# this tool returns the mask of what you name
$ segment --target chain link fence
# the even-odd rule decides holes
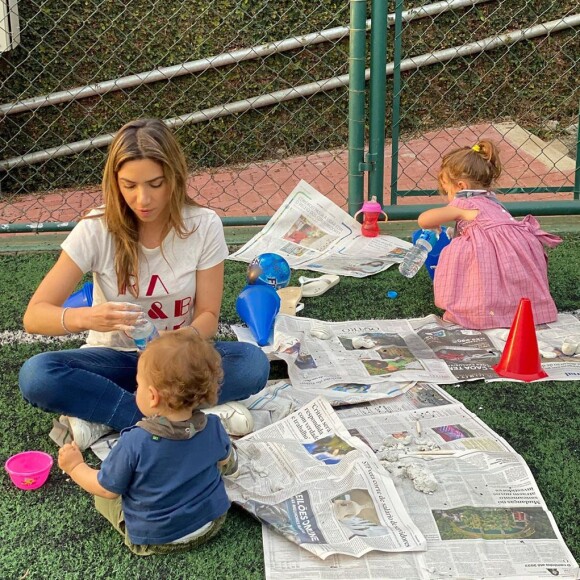
[[[234,223],[257,223],[256,216],[270,216],[301,178],[307,181],[345,208],[348,194],[348,139],[349,3],[342,1],[209,0],[161,1],[72,0],[66,3],[49,0],[3,0],[13,13],[18,10],[19,37],[11,49],[0,53],[0,221],[4,231],[18,231],[18,224],[42,223],[65,229],[86,209],[101,203],[99,184],[107,146],[115,130],[134,117],[159,117],[173,127],[186,152],[191,172],[191,195]],[[572,188],[579,92],[574,70],[579,58],[579,23],[558,31],[469,54],[458,47],[509,31],[571,16],[578,8],[576,0],[488,0],[399,3],[402,26],[398,36],[394,31],[394,2],[389,6],[388,63],[400,59],[402,91],[393,91],[392,79],[387,82],[387,126],[397,129],[385,162],[397,169],[385,178],[385,199],[432,192],[439,158],[449,144],[470,142],[490,130],[515,151],[508,129],[514,126],[542,151],[522,160],[515,154],[514,164],[531,166],[531,175],[513,173],[507,187]],[[538,169],[548,155],[542,142],[554,146],[556,139],[570,146],[553,164],[560,176],[558,184]],[[451,48],[457,52],[450,60],[430,57],[418,67],[419,57]],[[0,35],[8,26],[0,13]],[[394,54],[400,38],[400,55]]]
[[[394,82],[387,85],[388,121],[393,129],[393,140],[387,156],[390,171],[385,190],[385,202],[405,204],[425,203],[425,195],[436,195],[437,183],[436,177],[441,158],[451,148],[474,144],[484,137],[498,143],[504,170],[498,184],[498,192],[514,194],[509,200],[579,199],[580,183],[577,176],[578,124],[580,93],[578,74],[580,55],[580,6],[576,0],[522,0],[516,1],[488,1],[475,4],[462,12],[454,11],[400,26],[389,43],[390,57],[400,69],[400,78],[394,71]]]
[[[2,150],[1,177],[3,222],[37,222],[75,220],[83,209],[100,203],[99,181],[110,135],[126,122],[137,117],[158,117],[172,125],[186,153],[192,174],[191,193],[198,201],[228,216],[271,215],[301,176],[300,167],[309,164],[316,186],[329,192],[335,185],[316,158],[317,152],[343,148],[347,140],[348,90],[321,91],[319,81],[348,73],[348,3],[331,1],[316,3],[305,1],[279,2],[256,0],[122,2],[97,0],[72,1],[65,4],[48,0],[19,1],[20,45],[1,55]]]

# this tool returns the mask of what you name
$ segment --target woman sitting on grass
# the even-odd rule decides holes
[[[192,549],[214,537],[224,522],[230,505],[220,471],[225,475],[235,474],[237,467],[235,451],[218,417],[199,412],[200,405],[213,405],[217,400],[218,384],[222,373],[219,354],[212,345],[188,328],[163,335],[149,343],[138,362],[136,400],[138,408],[145,418],[132,427],[123,430],[119,440],[103,462],[100,470],[93,469],[84,462],[81,452],[75,443],[65,445],[59,450],[58,465],[82,488],[95,496],[95,508],[125,537],[125,543],[133,553],[143,556]]]
[[[138,317],[146,314],[160,331],[171,331],[189,326],[204,339],[216,334],[223,290],[224,260],[228,254],[221,221],[213,211],[201,207],[186,195],[187,167],[183,152],[169,129],[160,120],[136,120],[119,129],[110,147],[103,177],[104,206],[91,211],[74,229],[62,245],[62,253],[31,299],[24,317],[24,326],[28,332],[49,335],[62,335],[89,330],[86,348],[39,354],[28,360],[20,370],[20,389],[26,401],[49,412],[61,413],[62,431],[69,431],[80,448],[85,449],[110,430],[120,430],[135,424],[142,417],[135,401],[137,354],[134,342],[124,331],[131,331]],[[269,373],[269,362],[259,347],[239,342],[217,342],[216,347],[222,358],[224,378],[219,395],[219,403],[246,398],[264,387]],[[92,307],[62,308],[63,303],[88,271],[93,273],[94,296]],[[222,416],[227,428],[229,420],[243,419],[251,425],[251,415],[241,404],[215,408]],[[66,440],[55,437],[60,445]]]

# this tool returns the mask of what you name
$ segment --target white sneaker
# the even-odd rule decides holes
[[[205,413],[215,415],[219,417],[227,433],[233,436],[243,436],[253,431],[254,423],[253,418],[249,410],[243,404],[236,402],[231,402],[204,409],[200,409]]]
[[[103,424],[90,422],[75,417],[63,416],[59,418],[49,436],[60,446],[61,446],[74,440],[81,451],[88,449],[91,445],[105,435],[113,431],[110,426]]]

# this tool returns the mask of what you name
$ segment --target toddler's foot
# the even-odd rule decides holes
[[[238,402],[230,402],[205,409],[201,409],[204,413],[215,415],[219,417],[227,433],[233,436],[243,436],[253,431],[254,424],[252,416],[249,410],[242,404]]]

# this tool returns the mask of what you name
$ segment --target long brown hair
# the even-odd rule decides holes
[[[446,176],[450,181],[455,182],[462,180],[468,182],[470,189],[490,189],[492,185],[500,176],[502,169],[498,149],[494,142],[487,140],[481,140],[471,147],[467,146],[456,149],[446,154],[442,160],[439,176]]]
[[[191,407],[197,408],[201,405],[214,406],[218,399],[219,386],[223,378],[223,372],[220,354],[210,342],[203,339],[191,328],[183,328],[176,331],[165,333],[158,338],[152,340],[139,358],[138,367],[145,377],[161,394],[166,406],[176,411]]]
[[[117,176],[123,164],[129,161],[147,159],[157,162],[162,166],[165,181],[170,189],[169,218],[161,234],[162,240],[172,228],[182,238],[187,237],[191,232],[186,230],[181,211],[184,205],[199,206],[186,193],[187,165],[182,149],[173,134],[162,121],[155,119],[143,119],[132,121],[124,125],[116,134],[109,148],[102,181],[102,188],[105,207],[104,214],[106,225],[115,242],[115,267],[119,294],[123,293],[127,290],[136,298],[139,293],[139,220],[126,203],[120,191]]]

